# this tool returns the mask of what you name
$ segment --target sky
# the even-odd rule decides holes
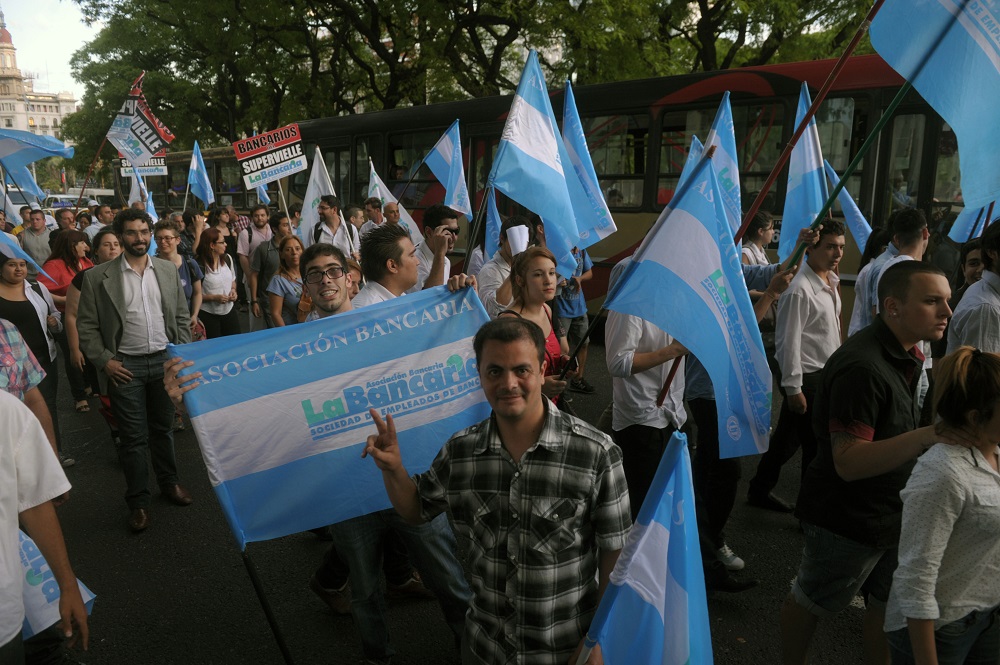
[[[19,68],[24,76],[30,71],[39,77],[35,80],[35,91],[58,93],[64,91],[72,92],[78,101],[82,100],[85,87],[72,78],[70,63],[73,53],[96,36],[99,26],[89,27],[85,25],[78,5],[70,0],[0,0],[8,30],[11,34]]]

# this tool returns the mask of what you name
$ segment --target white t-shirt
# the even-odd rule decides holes
[[[0,519],[3,523],[0,527],[0,644],[5,644],[21,632],[24,619],[22,569],[19,555],[18,514],[68,492],[70,485],[38,421],[28,408],[10,394],[0,391]]]
[[[229,262],[231,260],[228,255],[224,255],[218,270],[213,271],[205,268],[202,289],[203,295],[225,295],[230,293],[235,279],[235,274]],[[214,302],[203,301],[201,311],[216,315],[226,315],[235,306],[233,302]]]

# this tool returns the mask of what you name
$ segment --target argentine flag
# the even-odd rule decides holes
[[[458,212],[465,214],[468,219],[472,219],[472,211],[465,178],[464,162],[462,156],[462,146],[459,130],[459,121],[455,120],[434,146],[424,161],[436,177],[445,187],[446,193],[443,204]]]
[[[706,140],[706,144],[716,146],[713,162],[719,181],[723,197],[724,208],[732,231],[735,235],[742,222],[741,188],[737,150],[729,90],[724,95]]]
[[[0,254],[8,258],[23,260],[35,268],[35,270],[54,282],[56,281],[47,273],[40,266],[20,245],[15,236],[0,231]]]
[[[575,183],[572,176],[567,176],[580,239],[577,244],[581,248],[586,248],[613,233],[617,230],[603,194],[590,153],[570,82],[566,81],[563,122],[563,141],[576,177]],[[583,196],[578,196],[574,191],[576,183],[582,189]]]
[[[27,131],[8,129],[2,129],[0,133],[0,164],[5,172],[6,181],[20,188],[24,192],[32,194],[40,200],[47,195],[38,185],[27,166],[36,161],[53,156],[72,158],[74,154],[74,148],[53,137],[33,134]]]
[[[788,181],[780,233],[778,253],[779,259],[783,262],[792,254],[796,247],[799,232],[813,223],[826,202],[828,195],[827,181],[824,171],[822,152],[815,118],[811,118],[808,126],[793,149],[790,159]],[[804,81],[801,88],[795,123],[796,128],[800,126],[812,102],[807,85]]]
[[[887,0],[872,23],[870,33],[872,45],[882,58],[913,85],[918,92],[953,129],[958,139],[963,200],[968,208],[981,208],[1000,198],[1000,170],[996,165],[996,149],[1000,142],[1000,126],[991,116],[1000,105],[1000,7],[995,0]]]
[[[677,186],[675,192],[680,190],[684,183],[691,175],[695,167],[701,159],[704,152],[704,145],[696,135],[692,134],[692,138],[682,171],[679,177]]]
[[[502,135],[487,183],[542,218],[545,229],[547,247],[557,258],[557,273],[571,276],[576,268],[576,260],[571,250],[581,242],[568,180],[576,177],[555,120],[545,81],[539,65],[537,53],[532,49],[524,67]]]
[[[848,190],[844,186],[838,195],[837,199],[845,218],[846,225],[852,234],[859,249],[863,252],[866,246],[872,230],[870,224],[864,217]],[[840,178],[828,161],[824,160],[825,171],[832,190],[840,182]]]
[[[691,665],[711,663],[713,658],[706,594],[695,511],[691,466],[685,434],[674,433],[661,460],[647,497],[629,534],[587,635],[587,645],[600,644],[604,662],[608,665],[660,664],[665,665]]]
[[[767,450],[770,427],[772,379],[736,248],[722,202],[719,184],[710,158],[705,156],[698,162],[634,254],[628,267],[608,296],[605,308],[639,317],[658,326],[690,350],[704,365],[713,383],[716,398],[721,458],[758,454]]]
[[[369,197],[376,197],[380,199],[383,207],[388,202],[392,202],[397,203],[400,216],[399,224],[405,227],[412,238],[419,238],[421,235],[414,220],[378,175],[371,159],[369,159],[370,167],[370,176],[368,194]]]
[[[226,518],[242,550],[247,542],[271,539],[338,522],[391,506],[380,473],[371,460],[360,457],[368,436],[376,432],[368,409],[394,416],[406,468],[415,473],[426,470],[451,434],[487,418],[491,410],[480,385],[472,343],[475,333],[489,319],[473,288],[450,292],[443,286],[303,324],[170,347],[170,355],[195,362],[189,370],[202,372],[198,387],[183,395],[212,483]]]
[[[986,223],[990,221],[985,219],[989,207],[975,208],[967,206],[957,215],[948,234],[949,238],[957,243],[962,244],[980,236],[985,228]]]
[[[484,261],[489,261],[499,249],[499,237],[502,224],[501,218],[496,205],[495,191],[491,187],[487,193],[486,218],[485,245],[485,250]]]
[[[197,139],[194,144],[187,182],[193,194],[204,203],[206,207],[215,202],[215,196],[203,159]]]

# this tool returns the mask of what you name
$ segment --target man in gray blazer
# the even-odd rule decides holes
[[[177,505],[190,505],[193,497],[178,483],[172,433],[174,407],[162,384],[167,342],[179,344],[191,342],[190,315],[176,267],[171,263],[148,255],[153,222],[145,211],[127,208],[116,215],[112,225],[125,251],[118,258],[90,269],[85,275],[81,292],[77,325],[82,351],[98,369],[102,391],[110,397],[111,409],[119,427],[118,455],[126,480],[126,502],[130,510],[128,527],[137,533],[149,527],[151,494],[148,484],[147,447],[150,451],[157,481],[164,496]]]

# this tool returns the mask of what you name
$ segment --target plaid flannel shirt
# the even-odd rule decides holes
[[[25,393],[37,386],[45,378],[45,373],[34,355],[25,343],[18,329],[11,323],[4,319],[0,319],[0,390],[11,394],[23,401]]]
[[[492,418],[455,434],[441,450],[428,472],[415,476],[425,520],[447,510],[459,545],[459,554],[473,593],[466,629],[466,640],[477,658],[487,664],[563,665],[587,630],[598,605],[598,550],[611,551],[623,548],[631,523],[628,496],[620,449],[605,435],[585,422],[561,412],[546,399],[547,415],[539,439],[516,464],[503,446]]]

